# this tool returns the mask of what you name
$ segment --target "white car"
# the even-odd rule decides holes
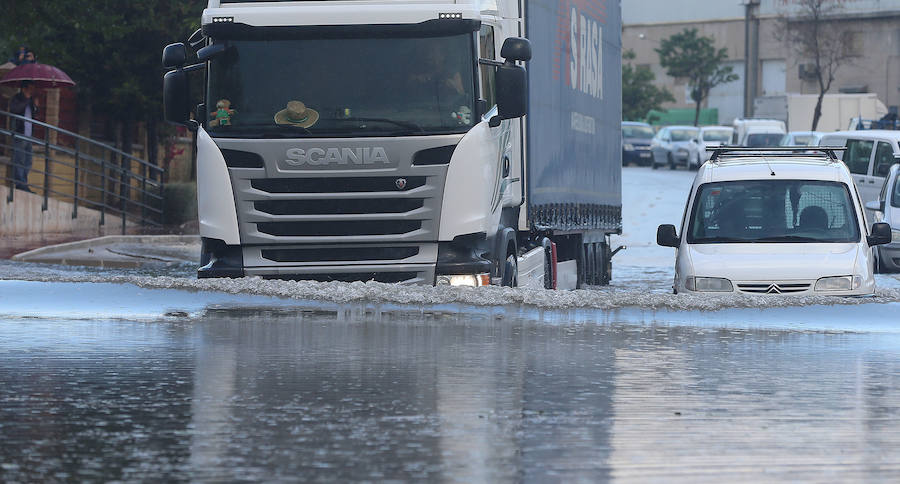
[[[689,168],[697,168],[709,159],[710,155],[706,148],[724,145],[729,143],[733,135],[733,128],[728,126],[705,126],[700,128],[698,147],[696,154],[691,160]]]
[[[697,155],[699,130],[696,126],[668,126],[661,129],[651,141],[651,148],[653,155],[651,166],[654,170],[661,166],[667,166],[673,170],[680,166],[689,167],[690,160],[695,159]]]
[[[900,164],[894,164],[890,170],[877,200],[866,203],[866,208],[874,211],[874,221],[888,223],[892,229],[892,238],[889,244],[882,245],[876,248],[876,267],[879,272],[900,272]]]
[[[844,164],[826,152],[794,155],[787,149],[767,148],[766,154],[752,153],[747,149],[724,148],[701,167],[695,178],[685,211],[679,238],[673,225],[660,225],[656,239],[661,246],[677,247],[674,286],[675,293],[709,293],[871,295],[875,290],[873,246],[891,242],[891,228],[885,223],[875,224],[870,232],[864,224],[863,208],[849,172]]]

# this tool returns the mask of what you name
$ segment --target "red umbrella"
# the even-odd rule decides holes
[[[57,87],[63,85],[69,85],[74,86],[75,82],[64,72],[58,68],[50,65],[35,63],[29,63],[20,65],[11,70],[0,80],[0,84],[15,83],[27,80],[34,82],[37,87]]]

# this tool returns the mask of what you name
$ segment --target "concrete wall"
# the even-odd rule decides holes
[[[69,203],[49,198],[47,211],[42,210],[43,197],[15,189],[13,202],[7,202],[9,187],[4,185],[0,187],[0,236],[63,234],[69,233],[84,236],[95,236],[122,233],[122,221],[120,217],[106,214],[104,226],[100,226],[100,211],[82,207],[78,207],[78,218],[72,219],[73,206]],[[135,227],[133,223],[128,223],[128,228]]]

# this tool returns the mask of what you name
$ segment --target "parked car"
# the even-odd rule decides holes
[[[697,157],[699,129],[693,126],[668,126],[661,129],[652,140],[651,147],[653,154],[652,168],[656,169],[660,166],[667,166],[673,170],[680,166],[688,167],[690,160]]]
[[[880,190],[891,167],[895,162],[895,156],[900,153],[900,147],[897,143],[900,139],[900,132],[885,130],[869,130],[865,131],[848,131],[829,133],[825,134],[819,141],[819,146],[841,146],[846,148],[842,155],[842,159],[847,166],[853,177],[864,204],[877,200]],[[866,212],[867,220],[874,221],[874,211],[867,208]]]
[[[900,272],[900,164],[894,164],[890,169],[877,201],[867,202],[866,207],[875,213],[875,221],[887,223],[892,227],[892,238],[889,244],[878,246],[875,251],[876,261],[876,271],[881,272]]]
[[[873,247],[890,242],[891,230],[887,224],[877,223],[869,231],[865,225],[863,209],[846,166],[825,152],[780,156],[733,150],[716,156],[701,167],[696,176],[689,196],[679,238],[674,225],[659,225],[657,239],[659,245],[677,248],[674,287],[676,293],[820,294],[837,295],[871,295],[875,288]]]
[[[650,146],[655,133],[652,127],[648,123],[632,122],[625,121],[621,124],[622,131],[623,143],[622,160],[623,166],[633,163],[643,166],[649,166],[652,162],[652,154]]]
[[[697,154],[692,160],[690,167],[698,169],[701,164],[709,159],[710,155],[706,148],[724,145],[729,143],[733,134],[733,128],[728,126],[705,126],[700,128],[699,140]]]
[[[816,131],[794,131],[786,133],[779,144],[782,146],[818,146],[820,140],[824,133]]]
[[[751,119],[739,118],[733,121],[734,131],[732,138],[732,145],[750,147],[769,147],[778,146],[782,138],[786,133],[785,122],[773,119]]]

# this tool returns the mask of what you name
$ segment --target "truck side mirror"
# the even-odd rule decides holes
[[[657,242],[659,246],[673,247],[677,248],[680,244],[680,239],[677,237],[674,225],[668,224],[663,224],[658,227],[657,236]]]
[[[890,225],[882,222],[873,224],[872,228],[871,235],[867,237],[867,242],[869,246],[883,245],[891,242],[892,237]]]
[[[175,43],[167,45],[163,50],[162,61],[163,67],[170,69],[183,67],[187,60],[187,54],[185,44],[181,43]]]
[[[190,118],[189,95],[189,86],[187,73],[181,69],[176,69],[165,74],[163,88],[164,116],[165,120],[170,123],[184,125],[189,124]]]
[[[200,62],[205,62],[213,58],[221,55],[226,52],[227,48],[226,44],[218,43],[213,43],[213,44],[200,48],[197,52],[197,57]]]
[[[518,118],[523,116],[527,113],[528,107],[526,70],[522,67],[508,62],[497,68],[496,79],[496,94],[499,120]]]
[[[527,39],[518,37],[512,37],[505,39],[501,49],[501,55],[507,62],[520,61],[530,61],[532,57],[532,52],[530,43]]]

